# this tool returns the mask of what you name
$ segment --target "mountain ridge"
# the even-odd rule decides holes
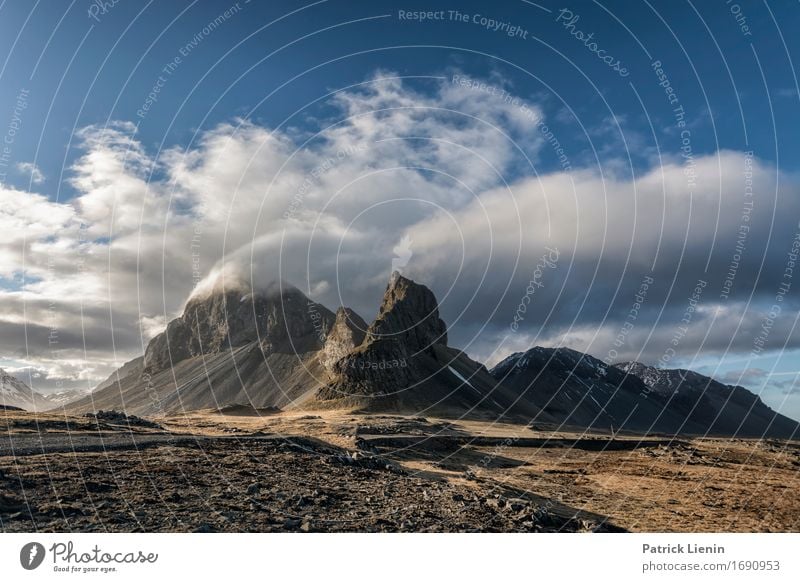
[[[181,316],[171,321],[165,330],[150,341],[143,355],[125,364],[91,394],[66,409],[81,412],[120,407],[133,414],[160,414],[237,405],[288,410],[341,409],[365,411],[524,420],[558,426],[644,432],[755,435],[796,435],[797,423],[771,410],[744,387],[729,387],[692,371],[659,370],[637,363],[606,364],[590,355],[566,348],[537,347],[510,355],[490,370],[448,343],[448,330],[432,290],[395,272],[390,277],[375,318],[369,324],[354,311],[341,305],[335,314],[291,285],[274,286],[265,293],[244,293],[238,290],[220,291],[189,299]],[[670,388],[676,382],[686,390]]]
[[[61,407],[79,398],[87,392],[86,390],[77,390],[65,389],[50,393],[43,393],[33,389],[28,384],[0,368],[0,405],[17,407],[27,411],[43,412]]]
[[[590,355],[567,348],[536,347],[512,354],[489,371],[497,381],[509,385],[517,392],[525,390],[533,394],[534,403],[561,418],[563,425],[578,425],[615,430],[626,429],[638,432],[661,432],[673,434],[712,434],[760,437],[767,436],[794,438],[800,436],[799,423],[770,409],[758,396],[741,386],[727,386],[711,378],[689,370],[660,369],[636,362],[608,364]]]
[[[4,370],[0,368],[0,404],[7,406],[11,406],[21,408],[29,411],[46,410],[49,404],[46,398],[41,394],[34,390],[23,381],[8,373]]]

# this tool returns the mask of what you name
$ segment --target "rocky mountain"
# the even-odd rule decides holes
[[[614,366],[641,380],[656,398],[686,417],[688,421],[708,428],[709,433],[734,434],[746,436],[799,436],[798,423],[772,410],[755,394],[743,387],[726,385],[704,375],[684,369],[659,369],[633,361]]]
[[[52,407],[44,396],[30,388],[27,384],[15,377],[0,369],[0,405],[15,407],[30,411],[37,411],[45,410]]]
[[[334,408],[470,415],[497,418],[513,405],[514,395],[497,385],[484,366],[447,345],[447,327],[439,316],[437,299],[429,289],[395,273],[388,284],[376,319],[369,325],[354,311],[343,306],[334,314],[290,286],[276,287],[255,295],[228,291],[190,299],[180,317],[170,322],[164,332],[150,340],[144,355],[125,364],[85,398],[67,406],[71,412],[87,412],[100,409],[116,409],[139,415],[244,405],[256,408],[305,409]],[[523,403],[518,408],[527,414],[539,413]]]
[[[232,290],[218,291],[188,301],[181,316],[170,322],[165,331],[150,340],[143,356],[128,362],[97,387],[91,395],[68,406],[69,411],[82,412],[104,409],[124,410],[130,414],[157,414],[205,408],[220,408],[237,403],[258,408],[296,406],[312,397],[328,376],[319,356],[336,318],[327,308],[310,300],[296,288],[285,284],[276,284],[256,294]]]
[[[309,300],[302,292],[291,286],[276,284],[262,293],[256,294],[228,290],[190,299],[181,317],[170,322],[165,331],[149,342],[144,355],[143,367],[150,373],[157,373],[182,361],[204,355],[215,354],[256,342],[265,354],[284,353],[303,353],[319,350],[329,329],[333,323],[334,317],[326,308]]]
[[[564,428],[638,431],[642,433],[790,436],[797,431],[797,423],[769,409],[759,398],[743,388],[726,386],[704,376],[683,370],[659,370],[634,363],[614,366],[567,348],[536,348],[507,357],[490,371],[448,344],[447,326],[440,316],[436,296],[428,288],[394,272],[389,281],[375,319],[369,324],[350,308],[340,307],[335,314],[294,288],[281,283],[257,294],[228,290],[190,299],[181,315],[149,343],[143,355],[125,364],[88,396],[66,406],[72,412],[114,409],[137,415],[152,415],[207,408],[241,407],[290,410],[336,409],[514,420]]]
[[[62,407],[87,396],[91,390],[88,389],[68,389],[42,395],[47,400],[47,409],[49,410]]]
[[[583,427],[651,433],[735,435],[745,437],[789,437],[796,434],[798,423],[771,410],[746,388],[725,386],[705,376],[683,370],[658,370],[638,363],[609,365],[591,356],[566,348],[548,348],[536,347],[526,352],[513,354],[492,369],[491,374],[500,383],[557,419],[565,426]]]
[[[349,308],[341,307],[337,310],[335,321],[327,337],[323,348],[322,363],[327,369],[332,371],[336,363],[364,341],[368,324],[356,313]]]
[[[500,418],[514,403],[514,395],[496,384],[484,366],[472,360],[464,353],[447,345],[447,327],[439,316],[438,303],[431,290],[394,272],[391,277],[375,320],[367,328],[362,341],[331,366],[332,380],[317,393],[316,400],[321,406],[392,412],[416,412],[424,414],[454,414]],[[524,406],[527,412],[538,412]]]

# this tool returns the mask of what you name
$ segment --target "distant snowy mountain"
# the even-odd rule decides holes
[[[44,395],[44,397],[48,403],[47,409],[59,408],[62,407],[88,395],[91,390],[89,389],[73,389],[71,390],[64,390]]]
[[[12,406],[24,409],[30,411],[41,411],[52,407],[48,400],[41,394],[33,390],[26,384],[17,378],[0,369],[0,405]]]
[[[759,396],[741,386],[730,386],[693,371],[682,369],[662,369],[644,365],[636,361],[616,365],[620,370],[637,377],[649,388],[654,396],[693,423],[708,427],[709,432],[750,436],[768,436],[797,437],[800,433],[797,422],[777,413],[766,405]]]
[[[686,370],[659,369],[634,362],[615,365],[609,365],[589,355],[565,348],[534,347],[526,352],[513,354],[492,369],[491,373],[497,381],[567,426],[624,429],[640,432],[728,435],[744,437],[765,437],[796,438],[800,433],[797,422],[776,412],[763,403],[759,397],[741,386],[728,386],[700,374]]]

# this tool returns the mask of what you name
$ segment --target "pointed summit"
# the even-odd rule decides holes
[[[439,317],[438,302],[430,289],[394,272],[391,276],[376,318],[369,327],[362,342],[330,367],[331,381],[317,392],[316,401],[319,406],[390,412],[433,412],[475,415],[487,414],[495,418],[513,405],[513,397],[495,390],[496,384],[483,366],[473,361],[463,352],[447,347],[447,326]],[[332,333],[329,342],[339,334],[340,327]]]
[[[426,349],[435,344],[447,345],[447,326],[439,317],[438,303],[432,291],[427,287],[402,276],[398,271],[394,271],[391,276],[376,318],[367,331],[366,343],[387,339],[402,342],[411,350]]]

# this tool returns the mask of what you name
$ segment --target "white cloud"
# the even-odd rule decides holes
[[[35,163],[27,162],[18,162],[16,165],[17,170],[23,174],[29,175],[31,182],[35,185],[39,185],[45,181],[45,176]]]
[[[667,317],[680,319],[688,290],[700,275],[715,281],[703,299],[717,304],[720,274],[726,272],[742,217],[743,155],[728,151],[696,159],[698,188],[690,196],[681,160],[670,160],[632,180],[579,169],[530,177],[529,165],[546,147],[534,118],[516,105],[444,80],[434,91],[421,91],[385,73],[360,87],[337,94],[331,103],[340,114],[322,123],[318,134],[274,130],[240,119],[202,131],[191,149],[171,148],[156,158],[139,141],[130,122],[84,128],[77,134],[84,149],[69,178],[78,195],[68,202],[52,202],[42,195],[4,188],[0,222],[1,276],[8,280],[25,273],[25,283],[0,290],[0,355],[50,370],[48,377],[76,378],[75,365],[97,381],[117,363],[139,354],[148,339],[177,314],[199,279],[198,293],[217,285],[265,284],[276,279],[287,279],[333,309],[342,302],[371,319],[390,272],[398,241],[409,236],[414,250],[403,272],[431,286],[440,298],[454,343],[491,360],[534,343],[568,342],[600,353],[612,342],[642,274],[651,272],[658,282],[627,348],[654,356],[668,339],[673,319],[650,336],[662,306]],[[735,308],[747,313],[745,330],[751,334],[783,266],[784,254],[772,247],[789,241],[799,212],[796,183],[756,160],[753,174],[761,195],[752,217],[748,253],[737,276]],[[546,244],[561,251],[561,259],[532,306],[521,333],[509,336],[508,326]],[[716,350],[737,333],[738,311],[710,334]],[[705,332],[699,316],[684,346],[697,350],[696,334]],[[754,308],[745,307],[751,293],[763,303]],[[776,195],[784,211],[772,221]],[[774,335],[776,341],[792,331],[782,326]],[[747,335],[739,335],[736,350],[747,346]],[[524,102],[527,110],[543,116],[537,105]],[[756,281],[762,257],[769,257]],[[57,344],[47,341],[56,329]]]

